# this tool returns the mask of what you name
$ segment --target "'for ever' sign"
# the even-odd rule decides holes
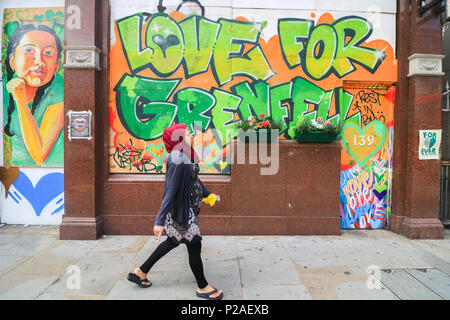
[[[419,130],[419,160],[423,160],[440,159],[440,152],[441,140],[442,130]]]

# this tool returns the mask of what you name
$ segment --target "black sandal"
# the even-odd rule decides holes
[[[129,273],[127,277],[127,280],[132,281],[130,282],[136,283],[139,287],[143,288],[147,288],[151,286],[152,284],[147,278],[143,279],[142,279],[134,273]],[[142,282],[149,282],[149,284],[145,284]]]
[[[214,290],[210,292],[204,293],[200,293],[197,291],[196,290],[196,295],[201,298],[203,298],[209,300],[221,300],[223,297],[223,291],[219,296],[215,297],[212,297],[210,296],[217,292],[218,292],[218,290],[214,288]]]

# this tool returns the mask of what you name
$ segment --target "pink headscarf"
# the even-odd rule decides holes
[[[175,124],[171,126],[164,129],[163,134],[163,140],[166,149],[168,153],[171,153],[174,149],[182,152],[191,159],[192,163],[198,163],[199,161],[198,157],[196,153],[192,148],[192,147],[187,145],[184,141],[185,135],[185,131],[188,127],[184,124]]]

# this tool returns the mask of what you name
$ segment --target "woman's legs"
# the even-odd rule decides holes
[[[197,283],[199,289],[198,292],[203,293],[208,293],[214,291],[213,287],[209,285],[205,278],[204,273],[203,266],[201,258],[201,241],[197,241],[199,242],[191,243],[187,244],[187,246],[189,257],[189,264]],[[221,295],[222,291],[218,290],[218,291],[210,295],[211,298],[215,298]]]
[[[191,269],[193,273],[199,288],[205,288],[208,284],[208,283],[205,278],[204,273],[203,266],[201,258],[201,241],[197,241],[199,242],[191,243],[187,244],[187,248],[189,257],[189,264]]]
[[[174,243],[168,238],[165,241],[160,244],[145,262],[141,265],[140,270],[145,274],[147,274],[155,263],[165,255],[173,249],[179,245]]]
[[[186,243],[189,257],[189,264],[197,283],[199,289],[198,292],[203,293],[207,293],[211,292],[215,289],[208,284],[207,280],[205,279],[202,261],[201,258],[201,248],[202,246],[201,241],[196,241],[193,243]],[[135,269],[135,274],[138,275],[141,279],[145,279],[147,274],[155,263],[165,255],[173,249],[179,245],[171,241],[169,237],[163,242],[161,243],[144,263],[140,268]],[[211,299],[217,297],[223,292],[220,290],[210,295]],[[151,282],[143,283],[144,284],[148,284]]]

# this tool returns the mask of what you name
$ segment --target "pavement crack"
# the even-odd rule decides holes
[[[238,266],[239,274],[240,283],[241,291],[242,295],[243,293],[243,285],[242,274],[242,270],[240,264],[240,259],[243,258],[239,256],[237,245],[238,241],[236,238],[237,237],[234,237],[236,253],[236,258]]]

